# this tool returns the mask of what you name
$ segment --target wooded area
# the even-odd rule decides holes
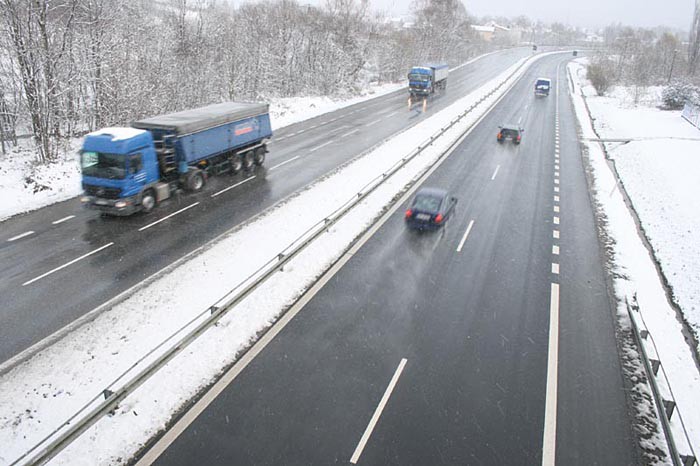
[[[415,5],[415,24],[410,28],[395,28],[370,12],[367,0],[329,0],[322,8],[302,5],[293,0],[278,0],[243,4],[235,8],[225,1],[205,0],[0,0],[0,131],[0,140],[12,139],[19,130],[34,133],[40,162],[56,159],[60,140],[108,125],[122,125],[139,118],[229,100],[257,101],[273,97],[308,95],[351,95],[369,82],[401,79],[411,65],[426,60],[443,60],[456,64],[477,53],[465,7],[457,0],[419,0]]]

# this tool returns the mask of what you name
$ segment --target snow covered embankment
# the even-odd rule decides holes
[[[667,112],[643,106],[629,107],[620,98],[627,94],[619,88],[611,97],[597,97],[594,90],[585,78],[585,65],[575,62],[568,66],[575,85],[573,101],[585,138],[596,138],[581,94],[585,96],[601,138],[633,138],[628,144],[606,143],[606,150],[613,160],[626,190],[664,273],[672,287],[685,317],[698,332],[700,323],[700,212],[692,206],[699,193],[697,181],[700,177],[700,140],[700,132],[680,118],[679,112]],[[598,142],[585,142],[590,163],[593,169],[596,200],[603,210],[614,253],[615,291],[619,301],[618,312],[624,319],[627,314],[625,299],[633,304],[635,296],[645,322],[657,346],[659,359],[668,375],[673,392],[695,450],[700,452],[700,411],[697,406],[700,389],[700,377],[690,345],[685,340],[683,327],[668,300],[654,262],[641,239],[635,222],[625,203],[613,173]],[[682,435],[677,429],[678,419],[676,414],[674,433]]]
[[[519,67],[519,63],[443,111],[424,121],[265,213],[253,222],[220,237],[197,255],[146,286],[95,319],[0,378],[0,445],[0,463],[16,458],[76,411],[154,346],[216,301],[309,228],[352,197],[369,181],[386,170],[462,112],[494,89]],[[114,415],[102,419],[54,460],[54,464],[116,464],[125,462],[154,435],[166,426],[173,414],[205,387],[251,343],[257,334],[267,327],[305,291],[314,281],[414,178],[437,159],[445,148],[484,113],[498,97],[499,92],[491,97],[377,190],[285,267],[283,272],[277,273],[119,405]],[[240,248],[240,244],[255,244],[257,248]],[[526,70],[524,66],[509,82],[513,81]]]

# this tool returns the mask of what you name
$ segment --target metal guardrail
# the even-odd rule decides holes
[[[652,391],[659,417],[669,449],[674,466],[693,466],[697,464],[697,457],[692,444],[680,411],[677,406],[667,374],[660,360],[658,350],[652,334],[647,327],[642,314],[638,306],[632,306],[626,298],[626,306],[631,322],[636,341],[641,353],[645,369]],[[685,448],[679,449],[670,424],[675,413],[685,438]],[[668,398],[663,396],[659,386],[660,381],[663,385],[668,394]],[[650,357],[647,348],[647,343],[652,347],[656,358]],[[641,330],[636,318],[638,318],[643,327]]]
[[[69,418],[10,464],[14,466],[27,464],[38,465],[46,463],[105,415],[114,411],[120,402],[139,387],[151,376],[176,356],[192,342],[277,272],[282,270],[284,266],[385,182],[485,101],[499,91],[525,66],[529,65],[537,55],[528,58],[492,90],[486,94],[433,135],[383,173],[364,185],[359,192],[330,214],[311,227],[280,252],[251,274],[210,307],[198,314],[134,363]],[[459,136],[441,155],[449,153]],[[422,173],[426,172],[435,164],[430,164]],[[471,130],[472,124],[461,133]]]

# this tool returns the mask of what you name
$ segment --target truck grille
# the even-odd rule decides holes
[[[114,188],[98,186],[90,185],[83,185],[84,190],[87,195],[101,198],[106,199],[118,199],[120,195],[121,190],[118,188]]]

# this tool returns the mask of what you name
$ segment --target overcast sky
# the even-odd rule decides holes
[[[469,13],[478,16],[490,15],[511,17],[522,15],[548,22],[557,21],[587,27],[600,27],[619,22],[626,25],[647,27],[666,26],[688,30],[692,19],[694,4],[693,0],[531,0],[463,0]],[[374,8],[387,11],[392,15],[408,14],[412,0],[369,0]]]

